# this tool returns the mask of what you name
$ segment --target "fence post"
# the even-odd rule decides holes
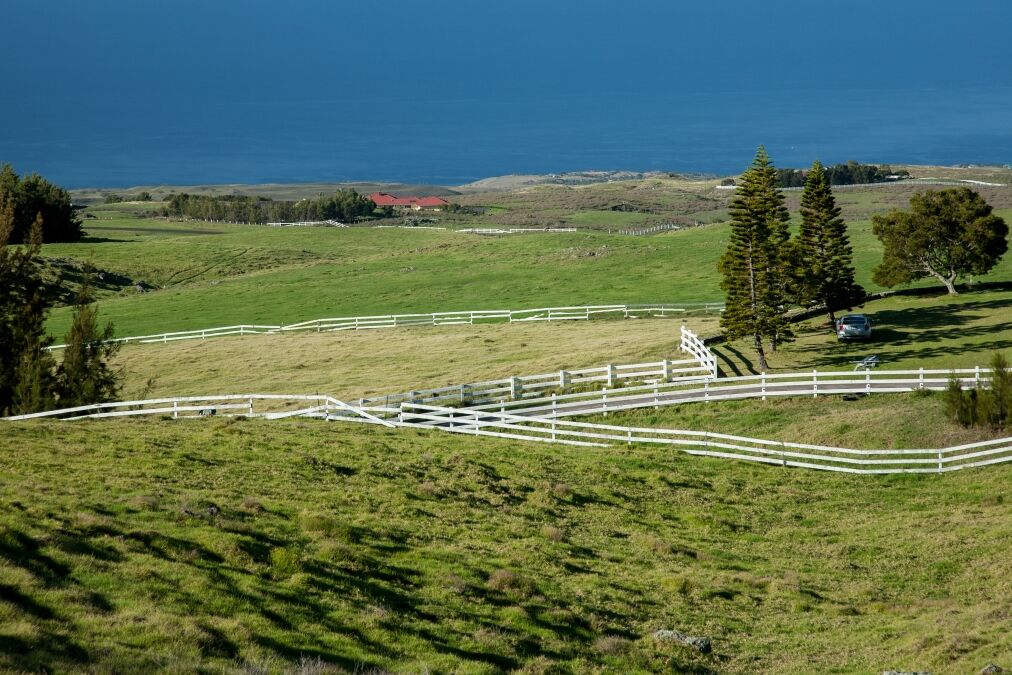
[[[866,372],[866,394],[871,394],[871,372],[869,368]]]
[[[242,325],[240,325],[239,330],[239,332],[240,336],[244,336],[245,332],[244,334],[245,327]]]
[[[979,386],[980,384],[981,377],[980,376],[980,366],[978,365],[976,366],[975,367],[975,386]]]
[[[607,368],[607,387],[614,387],[615,383],[615,374],[616,372],[614,364],[608,364],[606,368]]]
[[[766,373],[764,370],[761,374],[761,386],[762,400],[765,401],[767,400],[766,387]]]
[[[817,398],[818,392],[818,387],[817,370],[813,370],[813,398]]]
[[[923,390],[925,386],[924,381],[924,368],[920,366],[919,371],[919,390]]]
[[[940,475],[943,471],[942,452],[940,448],[938,451],[938,472]]]
[[[671,364],[668,359],[664,359],[662,363],[662,367],[663,377],[665,382],[669,382],[671,378]]]
[[[551,396],[552,398],[552,406],[553,420],[557,410],[557,397],[556,393],[553,392]]]
[[[510,376],[510,392],[511,398],[515,400],[519,399],[522,395],[522,387],[518,377],[516,376]]]
[[[627,430],[627,446],[631,446],[632,442],[632,432],[631,430]]]
[[[607,396],[608,390],[604,388],[602,397],[603,411],[603,416],[608,416],[607,400]]]
[[[513,312],[514,311],[510,310],[508,312],[508,317],[509,323],[513,323]]]
[[[704,398],[705,402],[709,402],[709,380],[705,380],[704,383]]]
[[[178,419],[178,401],[173,401],[173,419]]]
[[[568,372],[564,370],[560,370],[559,381],[559,386],[564,389],[569,386],[570,381],[570,377]]]
[[[252,417],[253,416],[254,408],[254,404],[253,399],[251,396],[248,400],[248,416]],[[329,409],[328,407],[328,411],[329,413]]]

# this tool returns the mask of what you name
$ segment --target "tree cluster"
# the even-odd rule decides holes
[[[1008,430],[1012,424],[1012,373],[1007,360],[1002,353],[994,353],[991,362],[990,388],[986,388],[979,383],[974,389],[963,390],[958,379],[954,376],[950,378],[945,397],[947,415],[954,421],[966,427],[975,426],[984,426],[996,431]]]
[[[903,170],[894,171],[890,166],[865,165],[854,161],[850,161],[823,168],[830,185],[850,185],[887,182],[891,176],[908,177],[910,172]],[[804,186],[809,172],[804,169],[777,169],[777,186],[783,188]]]
[[[129,201],[144,202],[149,202],[153,201],[153,197],[149,191],[144,191],[133,197],[127,198],[115,193],[108,194],[104,199],[103,204],[116,204]]]
[[[30,174],[20,177],[8,163],[0,167],[0,204],[10,205],[13,213],[13,226],[8,238],[11,244],[28,242],[34,222],[41,217],[43,241],[47,243],[77,241],[82,237],[81,224],[73,207],[69,193],[36,174]]]
[[[191,195],[186,193],[173,195],[167,200],[165,215],[200,220],[237,222],[259,224],[274,222],[305,222],[331,220],[354,222],[372,215],[375,207],[372,201],[351,189],[341,189],[330,195],[322,195],[314,199],[305,199],[297,201],[276,201],[265,197],[228,195],[220,196]]]
[[[46,295],[39,254],[43,236],[43,220],[37,216],[23,246],[13,246],[11,240],[16,223],[14,203],[8,199],[0,203],[0,415],[23,414],[58,407],[69,407],[112,400],[118,393],[117,376],[108,366],[108,360],[119,346],[111,341],[114,332],[110,324],[100,331],[89,288],[85,285],[79,295],[71,329],[66,337],[67,348],[59,365],[48,348],[52,341],[46,333],[45,324],[50,302]]]
[[[835,311],[857,305],[864,299],[864,290],[855,283],[851,248],[845,225],[830,188],[827,171],[817,161],[808,173],[801,201],[802,224],[798,235],[791,240],[788,225],[790,217],[778,184],[777,172],[764,148],[760,147],[752,165],[742,176],[731,204],[731,230],[727,249],[718,264],[727,304],[721,318],[721,328],[729,339],[748,338],[753,342],[761,371],[768,369],[765,348],[767,341],[774,351],[784,342],[794,338],[786,312],[789,305],[824,306],[832,323]]]

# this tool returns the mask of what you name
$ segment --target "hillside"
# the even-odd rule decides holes
[[[577,449],[296,421],[270,423],[217,420],[182,423],[149,421],[11,425],[0,440],[0,559],[0,669],[53,671],[304,672],[678,672],[756,673],[879,672],[885,669],[975,672],[988,661],[1012,662],[1008,627],[1009,466],[944,476],[860,478],[732,464],[647,449]],[[713,638],[712,656],[653,640],[653,631],[670,628]]]

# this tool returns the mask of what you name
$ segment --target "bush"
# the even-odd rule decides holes
[[[945,397],[946,414],[953,421],[965,427],[976,426],[986,426],[993,430],[1007,430],[1012,422],[1012,371],[1006,358],[1002,353],[995,353],[992,357],[990,365],[991,369],[990,387],[985,387],[979,384],[973,389],[963,391],[955,374],[950,378]]]
[[[273,576],[278,579],[288,578],[301,571],[302,567],[301,557],[297,551],[289,548],[279,547],[271,548],[270,557],[271,571]]]

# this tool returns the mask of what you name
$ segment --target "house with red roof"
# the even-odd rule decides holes
[[[422,197],[411,196],[405,197],[397,197],[387,193],[377,192],[368,196],[375,203],[377,207],[389,207],[408,210],[440,210],[450,205],[449,202],[439,197],[432,196]]]

